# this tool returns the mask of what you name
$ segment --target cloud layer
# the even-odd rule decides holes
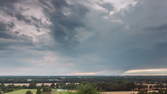
[[[141,72],[141,69],[146,69],[141,74],[147,74],[147,70],[152,69],[163,69],[167,67],[166,60],[167,55],[166,49],[167,45],[166,36],[167,13],[164,11],[167,7],[167,1],[163,0],[159,1],[155,0],[87,0],[27,0],[29,1],[21,0],[0,0],[0,71],[4,71],[0,75],[120,75],[125,73],[129,74],[135,70]],[[152,71],[157,73],[156,71]]]

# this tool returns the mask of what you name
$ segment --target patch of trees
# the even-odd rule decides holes
[[[5,93],[13,91],[18,89],[21,88],[13,85],[11,85],[5,86],[2,82],[0,85],[0,92],[4,92]]]
[[[95,87],[96,86],[94,86],[91,84],[81,84],[78,89],[78,90],[77,94],[99,94],[99,93]]]
[[[42,94],[41,88],[37,88],[36,94]]]
[[[78,85],[79,84],[71,83],[57,83],[55,87],[55,88],[62,89],[67,89],[72,90],[77,89]]]
[[[111,82],[105,83],[96,83],[96,86],[98,90],[103,91],[129,91],[133,90],[136,86],[134,83],[121,81],[122,82],[117,82],[109,83]]]

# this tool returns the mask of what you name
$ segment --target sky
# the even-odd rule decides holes
[[[167,0],[0,0],[0,75],[49,75],[53,76],[58,75],[167,75],[167,11],[166,13],[167,5]]]

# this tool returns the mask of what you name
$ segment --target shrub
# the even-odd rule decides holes
[[[26,94],[33,94],[31,91],[27,91]]]

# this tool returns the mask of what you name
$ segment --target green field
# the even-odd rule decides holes
[[[29,90],[33,92],[33,94],[36,94],[36,89],[20,89],[22,90],[18,90],[11,92],[5,94],[25,94],[27,90],[28,91]]]
[[[27,90],[28,92],[29,90],[33,92],[33,94],[36,94],[36,89],[20,89],[22,90],[17,90],[12,92],[6,93],[4,94],[25,94]],[[57,92],[54,88],[52,91],[52,94],[71,94],[73,93],[63,92]]]

